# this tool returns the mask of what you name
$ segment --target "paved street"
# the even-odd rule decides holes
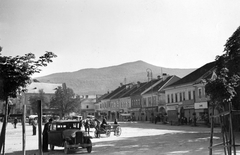
[[[115,137],[111,132],[111,136],[107,138],[105,135],[101,135],[101,138],[92,138],[93,146],[93,150],[91,154],[102,155],[110,154],[111,155],[127,155],[131,154],[138,155],[146,154],[155,155],[209,155],[208,151],[210,132],[210,128],[204,127],[176,126],[158,124],[142,123],[133,122],[131,123],[121,123],[122,133],[121,137]],[[15,130],[12,124],[8,124],[7,130],[6,149],[6,155],[17,155],[21,154],[22,146],[21,127],[20,123]],[[37,136],[32,136],[32,127],[28,125],[26,127],[27,143],[26,145],[27,155],[33,155],[38,153],[37,149],[38,147],[38,140]],[[56,150],[44,154],[46,155],[63,155],[63,148],[58,147],[54,149]],[[219,129],[215,129],[214,143],[218,143],[222,141]],[[86,149],[78,149],[69,153],[71,154],[88,154]],[[214,149],[214,155],[223,155],[223,149],[220,147]],[[240,148],[238,148],[238,154],[240,154]],[[93,131],[89,134],[93,135]],[[239,134],[235,137],[240,137]],[[237,139],[238,144],[240,139]]]

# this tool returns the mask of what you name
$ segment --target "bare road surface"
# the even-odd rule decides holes
[[[106,137],[105,135],[101,135],[101,138],[93,138],[92,140],[93,146],[92,155],[209,155],[208,145],[209,147],[210,129],[206,127],[176,126],[157,124],[133,122],[123,123],[119,122],[122,129],[122,133],[120,137],[114,136],[112,132],[110,137]],[[12,124],[9,123],[7,127],[6,147],[5,148],[6,155],[21,155],[22,145],[22,128],[21,124],[18,124],[17,129],[14,129]],[[30,125],[26,125],[26,145],[27,155],[31,155],[38,154],[38,136],[32,136],[32,128]],[[49,152],[43,154],[45,155],[64,155],[62,147],[55,147],[55,150]],[[214,144],[222,142],[222,138],[220,133],[220,129],[216,127],[214,137]],[[73,155],[80,154],[88,154],[86,149],[78,149],[68,153]],[[222,147],[214,148],[213,155],[224,155]],[[239,139],[240,135],[237,133],[236,138],[238,143],[240,143]],[[237,154],[240,155],[240,148],[237,148]],[[90,129],[93,132],[89,133],[93,136],[94,129]]]

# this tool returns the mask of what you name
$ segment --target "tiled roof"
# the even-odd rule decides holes
[[[127,92],[121,96],[121,98],[128,97],[132,94],[130,93],[132,93],[138,89],[140,87],[136,86],[139,84],[135,84],[132,88],[133,89],[131,89]],[[142,83],[140,83],[140,86],[144,84]]]
[[[162,81],[151,89],[145,93],[145,94],[153,92],[157,92],[162,86],[170,80],[173,76],[169,76],[163,81]]]
[[[124,95],[129,94],[133,89],[134,91],[135,86],[136,87],[138,86],[131,84],[133,85],[130,84],[125,86],[127,87],[126,88],[120,92],[115,96],[111,99],[115,99],[123,97]]]
[[[138,88],[135,92],[131,93],[131,96],[138,95],[140,94],[148,88],[152,86],[152,84],[153,86],[155,82],[156,83],[159,79],[155,80],[154,80],[147,82],[143,83],[143,85]]]
[[[172,87],[185,84],[193,83],[204,75],[209,71],[215,67],[215,61],[213,62],[208,63],[192,72],[176,82],[168,86],[168,87]]]
[[[46,83],[36,82],[32,82],[31,84],[26,87],[27,91],[26,93],[39,93],[39,90],[43,90],[44,93],[50,94],[54,94],[56,90],[56,88],[61,87],[62,87],[62,84],[58,84]]]
[[[102,99],[102,100],[106,99],[110,99],[123,90],[126,86],[124,85],[122,86],[121,86],[114,90],[103,98]]]

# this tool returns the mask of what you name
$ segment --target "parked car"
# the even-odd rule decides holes
[[[78,121],[82,120],[82,116],[76,115],[78,116],[72,116],[71,119],[74,120],[78,120]]]
[[[63,147],[64,147],[64,153],[66,154],[68,153],[70,149],[76,149],[80,147],[85,148],[86,148],[88,153],[91,153],[92,149],[92,145],[91,138],[93,138],[86,133],[88,132],[82,131],[81,132],[80,126],[80,122],[75,120],[57,120],[52,122],[49,133],[48,134],[48,142],[50,145],[50,149],[53,150],[54,150],[54,146]]]

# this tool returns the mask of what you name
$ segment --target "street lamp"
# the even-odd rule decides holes
[[[152,80],[152,70],[149,68],[146,69],[147,73],[148,81],[149,83],[149,80]]]
[[[149,68],[146,69],[147,73],[148,81],[148,83],[150,79],[151,83],[151,102],[152,106],[151,104],[152,110],[152,115],[151,113],[152,117],[152,123],[153,121],[154,116],[153,103],[153,93],[152,80],[152,70]]]

